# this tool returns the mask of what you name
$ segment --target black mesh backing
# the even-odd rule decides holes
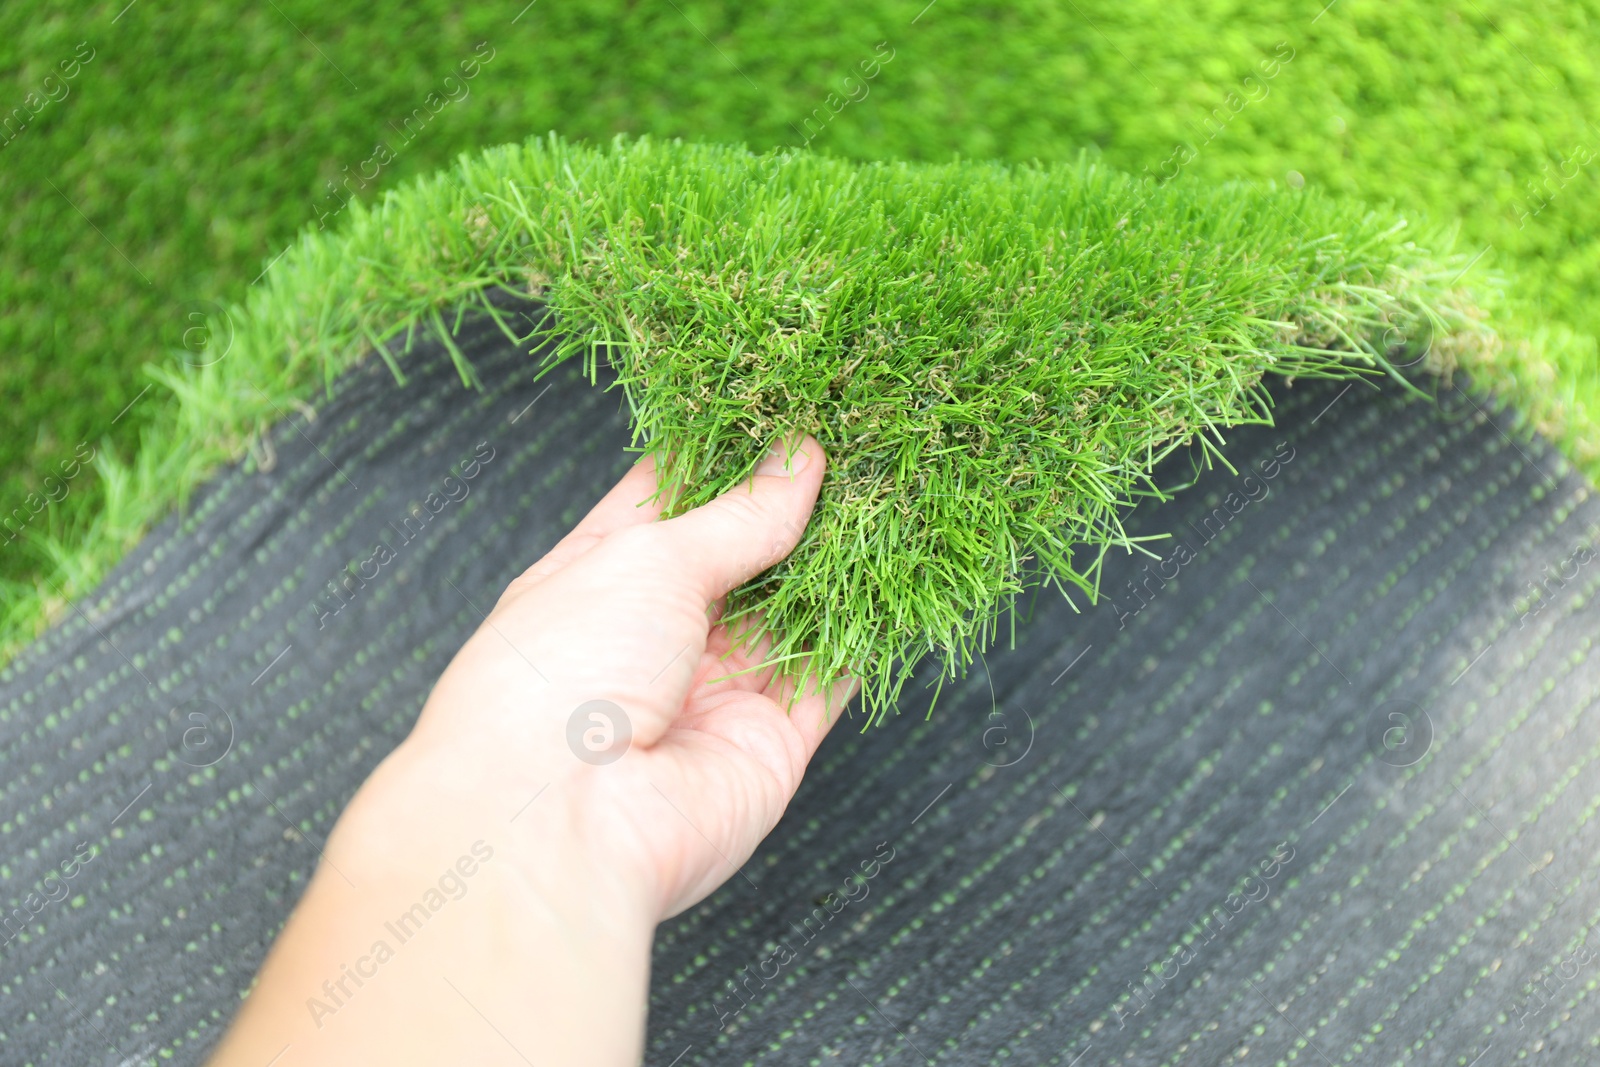
[[[1509,438],[1511,416],[1450,388],[1435,407],[1368,386],[1278,386],[1279,427],[1234,431],[1223,450],[1238,472],[1215,469],[1172,502],[1137,508],[1129,529],[1176,536],[1150,545],[1163,561],[1113,555],[1101,604],[1078,615],[1053,591],[1020,602],[1014,640],[927,709],[927,691],[913,687],[898,720],[863,737],[844,724],[824,746],[788,816],[738,878],[657,934],[648,1063],[1390,1064],[1505,1064],[1539,1051],[1552,1063],[1591,1063],[1600,1040],[1599,967],[1583,944],[1596,915],[1600,665],[1591,657],[1600,569],[1589,559],[1600,503],[1552,450]],[[335,397],[276,430],[271,471],[227,470],[0,676],[0,902],[15,916],[0,948],[0,1062],[18,1064],[196,1063],[216,1040],[317,860],[317,848],[353,789],[409,728],[433,680],[506,581],[546,550],[628,466],[619,396],[590,387],[570,368],[535,383],[535,362],[481,323],[463,341],[486,386],[467,393],[440,351],[423,345],[400,389],[377,362],[340,380]],[[334,615],[326,583],[385,536],[485,441],[495,458]],[[1189,479],[1192,455],[1162,468],[1169,485]]]

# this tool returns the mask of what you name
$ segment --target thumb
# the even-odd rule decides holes
[[[681,561],[685,578],[694,584],[705,603],[711,603],[788,555],[797,545],[817,499],[826,464],[825,453],[816,438],[807,435],[796,440],[775,443],[749,479],[714,500],[683,515],[655,524],[654,531],[671,557]]]

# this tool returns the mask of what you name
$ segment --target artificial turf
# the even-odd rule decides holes
[[[1600,499],[1540,442],[1515,448],[1461,395],[1437,409],[1339,383],[1277,384],[1278,425],[1230,432],[1226,452],[1240,473],[1217,467],[1167,505],[1135,509],[1130,531],[1175,534],[1200,554],[1177,573],[1113,552],[1101,606],[1076,615],[1059,596],[1039,595],[1011,650],[942,695],[940,713],[923,722],[930,693],[911,686],[893,730],[834,731],[778,829],[717,893],[657,930],[648,1064],[923,1063],[892,1026],[947,1063],[1071,1063],[1165,1064],[1322,1064],[1297,1027],[1335,1064],[1449,1063],[1534,1062],[1592,1063],[1600,1021],[1593,984],[1559,978],[1600,917],[1600,802],[1592,789],[1600,748],[1599,567],[1549,584],[1550,603],[1531,617],[1517,595],[1600,528]],[[87,840],[98,856],[64,901],[28,900],[41,913],[4,948],[5,1064],[192,1063],[219,1035],[319,859],[318,849],[352,793],[409,730],[432,683],[524,560],[541,556],[626,466],[627,411],[568,364],[546,377],[485,318],[457,339],[486,388],[462,394],[443,346],[420,341],[401,389],[377,360],[342,377],[312,423],[302,413],[269,429],[274,469],[220,471],[181,520],[162,523],[87,601],[0,674],[7,883],[21,896]],[[831,923],[840,877],[887,841],[899,857]],[[1286,839],[1297,854],[1265,899],[1241,878]],[[377,539],[399,554],[338,594],[328,586]],[[1232,522],[1214,514],[1248,470],[1276,474]],[[1189,982],[1149,978],[1187,944],[1204,953]],[[803,953],[772,980],[775,943]],[[195,708],[212,714],[199,739],[189,733]],[[468,476],[486,440],[495,457]]]
[[[87,589],[149,520],[130,479],[95,477],[72,465],[87,453],[174,449],[185,442],[168,434],[141,443],[173,396],[140,370],[147,361],[176,372],[227,347],[188,332],[197,303],[238,301],[299,228],[345,213],[336,183],[354,173],[364,201],[467,150],[548,129],[600,141],[619,131],[809,149],[853,158],[1069,158],[1089,146],[1118,167],[1183,183],[1233,177],[1314,186],[1461,222],[1463,246],[1512,276],[1526,337],[1547,326],[1542,364],[1505,349],[1497,380],[1593,473],[1594,331],[1600,295],[1591,152],[1599,139],[1587,118],[1600,102],[1595,3],[1434,4],[1341,0],[1336,4],[1039,4],[889,3],[797,5],[535,3],[469,7],[430,2],[355,9],[290,0],[241,11],[213,4],[115,3],[89,9],[15,4],[0,11],[8,78],[0,113],[14,117],[0,141],[0,193],[6,236],[0,248],[0,381],[0,514],[58,495],[0,550],[8,648],[38,625],[38,606]]]
[[[551,137],[496,148],[390,193],[373,209],[354,202],[333,232],[305,235],[247,301],[221,314],[239,324],[231,357],[166,378],[182,414],[153,424],[162,441],[123,476],[137,507],[192,487],[208,468],[282,418],[306,383],[380,356],[404,383],[403,354],[422,330],[454,353],[464,385],[478,376],[453,339],[468,313],[491,316],[518,345],[555,344],[548,367],[580,357],[595,375],[602,357],[617,371],[639,441],[655,455],[669,514],[700,505],[746,478],[772,440],[815,433],[832,458],[812,520],[792,555],[731,595],[722,618],[749,640],[772,634],[770,660],[794,667],[801,686],[862,678],[869,724],[890,710],[915,663],[931,654],[953,678],[993,641],[1010,598],[1041,581],[1097,598],[1100,560],[1109,548],[1133,549],[1119,518],[1139,498],[1167,495],[1149,470],[1174,449],[1197,438],[1214,451],[1227,427],[1271,421],[1262,376],[1333,377],[1491,366],[1504,347],[1465,279],[1472,260],[1445,255],[1403,220],[1311,192],[1148,182],[1095,164],[857,163],[808,153],[619,139],[602,149]],[[506,326],[491,297],[497,289],[548,309],[533,332]]]

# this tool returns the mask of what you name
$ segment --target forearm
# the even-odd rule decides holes
[[[362,792],[328,844],[325,859],[271,954],[234,1028],[213,1060],[213,1067],[435,1063],[633,1065],[641,1061],[652,925],[636,903],[592,883],[571,850],[536,823],[442,815],[437,805],[450,801],[405,772],[378,777]],[[527,848],[540,850],[540,875],[530,879]],[[431,823],[417,818],[428,804]]]
[[[639,463],[553,551],[521,575],[442,675],[410,736],[365,783],[323,846],[325,859],[262,969],[260,979],[213,1061],[213,1067],[293,1067],[353,1064],[575,1064],[635,1067],[643,1049],[654,923],[697,902],[741,866],[782,812],[849,692],[796,694],[759,647],[749,647],[711,619],[715,604],[794,547],[818,493],[825,466],[820,445],[807,439],[771,451],[748,482],[685,515],[660,519],[653,462]]]

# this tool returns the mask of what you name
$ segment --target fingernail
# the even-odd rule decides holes
[[[777,476],[786,475],[792,479],[805,470],[810,461],[810,454],[801,448],[803,437],[796,437],[788,444],[781,440],[772,447],[755,470],[756,474],[766,476]]]

